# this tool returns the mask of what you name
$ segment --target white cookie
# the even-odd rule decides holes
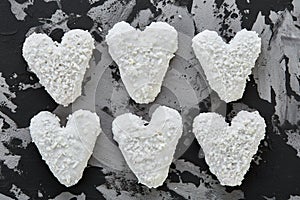
[[[192,45],[194,52],[204,71],[211,88],[218,93],[219,97],[226,102],[236,101],[242,97],[246,84],[246,80],[251,73],[251,69],[255,66],[255,62],[261,50],[261,40],[256,32],[243,29],[237,33],[235,37],[227,45],[215,31],[206,30],[196,35],[192,41]]]
[[[170,165],[172,161],[178,141],[182,134],[183,129],[182,120],[180,115],[176,110],[163,106],[161,106],[156,109],[152,115],[152,118],[149,124],[137,116],[130,113],[127,113],[117,117],[113,122],[112,131],[113,129],[114,138],[118,143],[122,153],[127,163],[140,182],[150,188],[153,187],[155,188],[163,184],[168,175]]]
[[[112,58],[117,64],[119,67],[121,77],[124,84],[130,97],[137,103],[148,103],[153,102],[158,94],[160,93],[163,80],[169,66],[170,61],[178,47],[177,31],[171,26],[164,22],[153,22],[143,31],[137,30],[125,22],[119,22],[111,29],[106,37],[106,40],[109,48],[109,52]]]
[[[23,56],[27,62],[30,70],[36,74],[42,84],[53,99],[59,104],[66,106],[76,100],[81,94],[81,88],[83,79],[87,68],[89,68],[89,63],[94,47],[94,41],[89,32],[77,29],[65,33],[60,44],[56,42],[52,41],[52,39],[45,34],[38,34],[34,33],[27,38],[26,39],[23,46]]]
[[[53,114],[47,111],[42,111],[31,119],[30,127],[29,127],[32,140],[36,145],[42,157],[45,161],[56,178],[63,184],[69,187],[77,183],[81,178],[88,161],[93,151],[97,137],[101,131],[99,117],[94,113],[84,110],[78,110],[68,117],[68,121],[65,128],[60,126],[60,120]]]
[[[209,166],[210,171],[215,174],[222,185],[235,186],[240,185],[244,177],[250,166],[253,157],[256,153],[261,140],[264,138],[266,125],[264,120],[257,111],[255,112],[240,111],[233,119],[230,127],[225,121],[224,117],[216,113],[200,113],[194,120],[193,127],[193,131],[204,152],[206,161]]]

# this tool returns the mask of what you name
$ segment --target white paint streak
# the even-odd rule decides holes
[[[97,2],[101,0],[89,0],[89,3],[92,4]]]
[[[238,190],[233,190],[231,193],[227,192],[223,186],[219,185],[218,181],[213,179],[207,172],[203,171],[197,166],[190,162],[182,160],[178,160],[173,163],[176,165],[176,169],[171,171],[176,172],[184,173],[182,172],[188,172],[200,179],[200,185],[198,186],[192,183],[183,183],[181,179],[179,183],[174,183],[168,182],[167,187],[187,199],[190,197],[190,199],[195,200],[218,199],[243,199],[244,195],[242,191]]]
[[[44,32],[49,33],[55,29],[61,29],[64,31],[62,32],[67,32],[70,30],[67,25],[67,24],[69,17],[67,14],[62,11],[63,10],[58,9],[51,17],[50,19],[46,18],[42,18],[38,20],[42,23],[42,24],[41,28]],[[37,27],[33,27],[29,29],[30,30],[26,33],[26,37],[28,37],[33,33],[34,33]]]
[[[23,91],[29,89],[37,89],[42,87],[43,86],[39,83],[29,84],[22,83],[19,83],[18,88],[18,89]]]
[[[151,19],[154,17],[153,14],[149,8],[145,10],[142,10],[138,13],[136,17],[131,24],[131,26],[135,27],[139,27],[140,29],[144,29],[145,27],[151,23]]]
[[[10,190],[10,192],[12,192],[15,196],[16,199],[21,200],[29,200],[30,198],[30,197],[26,195],[26,194],[22,192],[20,188],[13,184],[12,185],[12,186]]]
[[[106,186],[102,185],[100,186],[98,186],[97,189],[98,190],[102,193],[105,199],[110,200],[141,200],[139,199],[148,200],[154,200],[152,199],[159,200],[166,200],[170,199],[171,200],[171,195],[166,192],[152,192],[154,193],[150,195],[152,196],[147,196],[139,194],[135,194],[134,197],[131,192],[125,191],[120,191],[120,194],[118,194],[116,190],[112,189],[108,189]]]
[[[3,79],[2,74],[0,71],[0,107],[2,107],[3,106],[8,108],[11,112],[15,112],[15,111],[17,107],[11,100],[17,96],[12,92],[9,90],[9,86],[6,82],[4,78]]]
[[[22,21],[26,19],[24,18],[28,15],[27,14],[25,11],[25,9],[26,9],[31,5],[33,5],[34,1],[35,0],[28,0],[25,2],[21,4],[17,2],[15,1],[17,0],[7,0],[10,2],[11,6],[11,11],[15,16],[17,20]]]
[[[297,155],[300,159],[300,131],[299,129],[297,130],[288,130],[284,132],[286,133],[288,137],[287,140],[287,144],[293,147],[297,152]]]
[[[162,13],[162,14],[157,17],[158,22],[159,21],[165,21],[175,28],[177,30],[184,34],[189,35],[187,36],[193,37],[194,35],[195,28],[194,27],[194,23],[192,17],[192,16],[188,11],[186,7],[181,6],[177,6],[173,4],[163,4],[163,1],[159,1],[161,2],[158,2],[156,7],[157,9],[161,9]]]
[[[160,200],[167,200],[172,199],[170,193],[162,191],[155,189],[150,189],[145,186],[137,184],[137,180],[134,175],[130,172],[122,171],[124,172],[118,171],[104,170],[102,171],[105,175],[106,183],[97,187],[97,190],[101,192],[106,199],[111,200],[138,200],[140,199],[151,200],[155,199]]]
[[[293,92],[298,96],[300,92],[297,77],[299,74],[299,55],[300,33],[299,29],[294,26],[292,17],[289,12],[282,12],[278,15],[272,14],[271,17],[274,24],[279,24],[273,35],[270,25],[265,25],[263,16],[259,13],[257,20],[253,26],[252,30],[254,30],[259,33],[262,39],[262,52],[253,71],[254,78],[257,84],[259,94],[261,98],[271,102],[272,98],[271,93],[271,88],[274,91],[276,104],[275,109],[275,114],[279,116],[280,124],[283,124],[286,120],[292,124],[296,124],[300,117],[300,109],[299,104],[293,95],[288,96],[288,92]],[[290,82],[286,82],[287,76],[290,76]],[[291,91],[286,90],[290,86]]]
[[[295,195],[294,197],[294,195],[290,195],[290,196],[289,200],[300,200],[300,196]]]
[[[64,200],[69,199],[76,198],[76,200],[86,200],[86,197],[84,193],[82,193],[79,195],[75,195],[68,192],[63,192],[57,196],[53,199],[48,199],[51,200]]]
[[[261,196],[266,200],[277,200],[275,199],[277,198],[273,197]]]
[[[106,0],[104,4],[90,9],[87,14],[89,17],[99,24],[102,30],[101,35],[105,36],[107,34],[108,30],[112,28],[115,23],[126,20],[127,18],[130,14],[132,10],[132,9],[136,3],[135,0],[130,0],[127,4],[126,2],[126,6],[122,5],[127,1],[123,0],[119,1],[120,0]]]
[[[13,199],[9,197],[2,194],[0,194],[0,199],[3,200],[13,200]]]
[[[197,28],[197,32],[200,32],[206,29],[208,30],[217,31],[219,35],[224,36],[230,37],[234,36],[236,32],[241,30],[241,16],[239,13],[236,5],[235,0],[227,0],[222,3],[220,7],[221,8],[217,8],[214,2],[216,1],[214,1],[193,0],[192,10],[193,16],[196,28]],[[229,17],[223,21],[223,17],[218,17],[218,15],[220,15],[224,16],[225,14],[225,10],[228,10],[230,12],[235,13],[239,16],[237,18],[233,18]],[[232,32],[227,31],[223,32],[222,24],[224,23],[229,25],[228,30],[232,29]],[[205,23],[203,23],[203,19],[205,19]]]
[[[11,154],[9,150],[4,146],[4,142],[5,143],[9,144],[12,139],[15,138],[20,139],[22,142],[20,146],[20,148],[24,148],[28,145],[31,140],[28,128],[24,128],[18,129],[16,125],[8,116],[1,112],[0,111],[1,122],[2,124],[0,124],[2,128],[3,121],[4,120],[10,127],[7,129],[2,129],[2,133],[0,136],[0,160],[4,161],[4,163],[8,168],[18,172],[19,171],[17,168],[19,161],[21,157],[19,155],[15,155]]]
[[[30,141],[30,138],[28,130],[27,128],[18,129],[16,124],[5,114],[1,112],[0,113],[0,128],[1,132],[0,137],[0,160],[3,161],[3,164],[10,169],[15,170],[13,171],[20,172],[17,168],[19,161],[21,157],[19,155],[11,154],[11,153],[4,144],[4,143],[9,144],[13,138],[21,139],[22,143],[19,148],[25,148]],[[1,76],[2,74],[0,73],[0,106],[3,106],[8,108],[11,112],[15,112],[15,111],[17,107],[12,101],[12,99],[16,97],[15,93],[11,92],[4,78]],[[3,129],[4,122],[8,124],[10,128]],[[17,77],[17,75],[13,75],[13,77]]]

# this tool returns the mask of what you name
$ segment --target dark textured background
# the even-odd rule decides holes
[[[299,86],[300,82],[299,63],[293,63],[285,52],[281,53],[275,38],[288,14],[293,18],[288,24],[299,30],[297,4],[291,0],[238,0],[234,1],[216,0],[206,4],[204,0],[195,1],[191,0],[160,1],[156,0],[123,0],[119,1],[107,0],[90,1],[86,0],[59,0],[55,1],[31,0],[0,0],[0,70],[5,81],[0,87],[5,97],[0,98],[0,117],[4,119],[2,134],[7,136],[1,137],[3,145],[0,150],[9,150],[1,155],[0,166],[0,191],[3,195],[0,199],[99,199],[153,199],[183,199],[189,196],[193,199],[232,199],[236,198],[255,199],[300,199],[300,157],[296,155],[300,145],[300,139],[296,136],[290,139],[287,132],[292,132],[299,135],[300,120],[297,114],[300,106]],[[34,144],[29,142],[25,144],[17,134],[28,134],[28,127],[31,118],[41,110],[53,111],[57,105],[42,87],[33,85],[39,81],[35,75],[28,71],[26,63],[22,57],[22,45],[28,32],[44,32],[58,42],[66,30],[78,28],[89,30],[97,42],[101,43],[108,29],[115,23],[122,20],[133,23],[142,11],[148,9],[152,16],[147,18],[145,25],[154,20],[172,22],[177,8],[182,9],[193,23],[193,35],[204,29],[206,23],[216,22],[215,28],[224,39],[228,41],[234,36],[235,32],[242,28],[252,29],[259,16],[263,22],[261,26],[265,27],[263,34],[269,31],[271,36],[268,38],[269,48],[277,48],[280,55],[272,54],[279,61],[268,64],[269,56],[259,61],[258,65],[271,66],[265,71],[276,86],[282,86],[284,93],[274,85],[266,86],[265,90],[269,90],[270,98],[263,97],[262,90],[258,90],[257,84],[262,84],[264,80],[258,75],[251,75],[242,99],[236,102],[228,103],[226,112],[229,119],[242,108],[258,110],[266,121],[268,126],[265,140],[261,144],[257,156],[258,164],[252,163],[250,170],[246,175],[242,185],[238,187],[220,187],[214,176],[210,174],[203,158],[199,159],[198,154],[200,147],[195,140],[180,159],[193,164],[213,178],[208,181],[188,171],[176,171],[176,163],[172,164],[167,183],[155,190],[149,190],[141,185],[137,185],[136,180],[126,180],[126,177],[95,166],[90,166],[85,170],[84,175],[77,185],[67,188],[60,184],[51,173],[39,154]],[[197,13],[196,3],[209,7],[213,6],[215,19],[202,18],[203,27],[197,24],[197,14],[201,17],[206,15]],[[91,8],[102,6],[104,14],[96,20],[87,15]],[[186,193],[170,189],[169,183],[179,183],[188,187]],[[208,102],[209,97],[198,103],[200,111],[209,111],[211,106]],[[62,10],[65,14],[65,18],[54,22],[51,16],[58,10]],[[19,161],[14,168],[7,166],[8,156]],[[129,14],[123,11],[123,15],[115,10],[114,5],[118,5],[116,10],[123,10],[132,3]],[[294,108],[288,103],[280,103],[283,99],[292,99],[296,102]],[[20,13],[13,13],[13,8],[18,8],[26,15],[22,18]],[[291,86],[291,78],[295,74],[299,80]],[[9,107],[7,102],[11,102],[18,107],[14,111]],[[275,75],[276,70],[282,70],[282,62],[285,62],[283,73]],[[117,71],[112,71],[112,79],[118,79]],[[5,82],[9,87],[9,93],[4,93]],[[232,25],[236,19],[240,22],[238,28]],[[28,89],[21,88],[19,83],[29,85]],[[298,43],[294,42],[295,55]],[[289,120],[289,115],[295,115],[293,120]],[[97,189],[101,184],[106,190]],[[8,119],[17,124],[15,128]],[[173,5],[170,9],[164,9],[168,5]],[[292,66],[296,74],[290,73]],[[297,39],[298,34],[289,37]],[[289,145],[290,141],[295,141],[294,145]],[[292,110],[286,111],[290,105]],[[173,17],[169,13],[174,11]],[[98,27],[104,30],[99,32]],[[187,192],[191,195],[185,196]]]

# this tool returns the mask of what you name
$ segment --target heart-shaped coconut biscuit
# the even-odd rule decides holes
[[[183,129],[181,116],[176,110],[163,106],[161,106],[156,109],[152,115],[152,118],[149,124],[138,116],[128,113],[118,116],[113,122],[112,131],[113,129],[114,138],[118,143],[121,151],[128,165],[140,182],[150,188],[154,187],[155,188],[163,184],[168,175],[170,165],[172,161],[178,141],[182,134]]]
[[[204,71],[211,88],[218,93],[219,97],[226,102],[229,102],[237,100],[241,98],[243,94],[248,76],[251,72],[251,69],[255,66],[255,62],[261,50],[261,40],[256,32],[243,29],[237,33],[235,37],[231,40],[229,44],[225,43],[219,35],[214,31],[206,30],[196,35],[192,41],[192,45],[194,52]]]
[[[54,175],[59,181],[61,183],[69,187],[77,183],[81,178],[88,161],[93,151],[97,137],[101,131],[99,117],[94,113],[84,110],[79,110],[68,116],[68,121],[65,128],[60,127],[60,119],[53,114],[47,111],[42,111],[31,119],[30,127],[30,133],[33,141],[36,145],[43,159],[47,164]]]
[[[40,81],[40,82],[55,101],[59,104],[66,106],[75,101],[75,99],[81,95],[81,88],[83,79],[87,68],[89,68],[89,63],[94,47],[94,41],[89,32],[77,29],[68,32],[64,35],[60,44],[56,42],[52,41],[52,39],[45,34],[38,34],[34,33],[25,40],[23,47],[23,56],[27,62],[30,70],[36,74]]]
[[[163,80],[169,66],[169,62],[174,55],[178,47],[177,31],[171,26],[164,22],[154,22],[147,26],[144,31],[137,30],[125,22],[119,22],[109,31],[106,40],[109,47],[109,52],[112,58],[117,64],[119,67],[121,78],[131,98],[138,103],[148,103],[153,102],[161,90]]]
[[[209,166],[211,172],[216,175],[221,184],[222,185],[235,186],[240,185],[244,177],[250,166],[251,161],[258,149],[261,140],[264,138],[266,125],[264,120],[257,111],[253,112],[241,111],[233,119],[230,126],[226,123],[224,117],[216,113],[200,113],[194,120],[193,127],[193,131],[204,152],[206,161]]]

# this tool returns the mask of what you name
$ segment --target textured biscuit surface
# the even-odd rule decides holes
[[[53,99],[59,104],[66,106],[75,101],[75,99],[81,95],[81,88],[83,79],[87,68],[89,68],[89,63],[94,47],[94,41],[89,32],[77,29],[75,29],[65,33],[60,44],[51,40],[52,39],[45,34],[38,34],[34,33],[25,40],[23,47],[23,56],[27,62],[30,70],[36,74],[42,84]]]
[[[216,175],[221,184],[224,185],[233,186],[240,185],[244,177],[250,166],[252,158],[257,151],[261,140],[264,138],[266,125],[264,120],[257,111],[254,112],[240,111],[232,121],[230,127],[225,121],[224,117],[216,113],[200,113],[194,120],[193,127],[193,131],[204,152],[206,161],[209,166],[211,172]]]
[[[111,29],[106,37],[106,40],[109,47],[109,52],[114,61],[116,62],[119,67],[121,77],[124,84],[130,97],[137,103],[148,103],[153,102],[161,90],[163,80],[169,66],[169,62],[178,48],[177,31],[171,26],[164,22],[153,22],[143,31],[137,30],[125,22],[119,22]]]
[[[56,178],[63,184],[67,186],[71,186],[77,183],[81,178],[88,161],[93,151],[97,137],[101,131],[99,117],[94,113],[84,110],[79,110],[68,116],[68,121],[65,127],[61,127],[59,119],[53,114],[47,111],[42,111],[31,119],[30,127],[30,133],[33,141],[36,145],[42,157],[45,161]]]
[[[160,106],[155,111],[149,124],[150,125],[144,125],[148,123],[137,116],[130,113],[128,113],[118,116],[113,122],[113,129],[114,138],[118,143],[122,153],[128,165],[140,182],[150,188],[153,187],[155,188],[163,184],[168,175],[170,165],[172,161],[178,141],[182,134],[182,120],[180,114],[175,110],[164,106]]]
[[[192,48],[204,71],[207,79],[211,88],[217,92],[220,98],[226,102],[236,101],[242,97],[246,84],[246,80],[251,73],[251,69],[255,66],[255,62],[261,50],[261,40],[256,32],[243,29],[237,33],[235,37],[227,45],[215,31],[206,30],[196,35],[192,41]]]

